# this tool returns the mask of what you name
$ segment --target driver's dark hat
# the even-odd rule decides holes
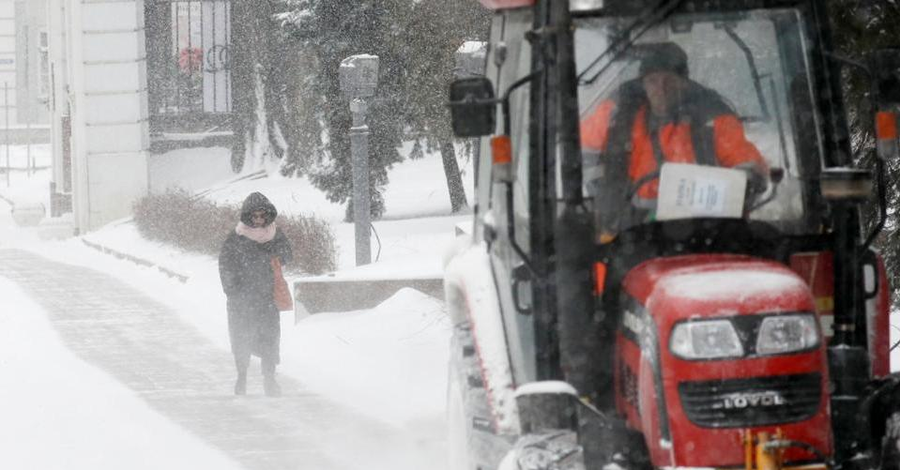
[[[686,53],[680,46],[673,42],[664,42],[660,43],[647,44],[642,47],[641,59],[639,71],[639,76],[643,77],[651,73],[658,72],[671,72],[684,77],[688,77],[688,58]]]

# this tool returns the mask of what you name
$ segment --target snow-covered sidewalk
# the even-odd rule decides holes
[[[141,238],[129,221],[111,224],[87,237],[187,274],[186,283],[165,275],[156,269],[121,260],[87,247],[79,237],[60,241],[41,241],[36,230],[15,227],[9,216],[9,206],[0,199],[0,252],[5,248],[24,249],[73,268],[87,268],[107,274],[163,308],[194,336],[185,342],[204,345],[199,355],[214,357],[207,368],[222,376],[201,387],[213,391],[186,394],[199,402],[207,401],[219,413],[231,414],[234,406],[266,407],[261,413],[275,412],[303,424],[307,409],[340,410],[321,428],[335,432],[322,432],[318,440],[299,439],[288,447],[299,449],[318,449],[324,468],[389,468],[398,470],[440,467],[444,459],[444,406],[450,329],[441,300],[405,289],[372,310],[314,315],[295,324],[293,315],[282,314],[282,365],[278,369],[285,383],[301,394],[277,400],[263,399],[251,377],[251,398],[237,401],[231,394],[232,369],[225,316],[225,301],[219,282],[215,257],[189,253]],[[97,399],[97,416],[111,416],[102,426],[130,430],[117,422],[128,418],[136,429],[146,427],[162,434],[158,440],[143,441],[139,431],[133,432],[135,449],[98,434],[98,441],[111,445],[110,459],[80,460],[78,452],[64,469],[129,467],[116,458],[120,447],[136,457],[166,444],[169,437],[185,442],[186,449],[170,446],[179,453],[208,462],[191,468],[225,468],[247,462],[196,436],[202,432],[164,413],[119,376],[98,370],[96,366],[71,356],[76,347],[57,339],[57,349],[36,347],[14,357],[22,363],[16,371],[48,367],[46,375],[78,382],[75,376],[55,369],[77,362],[107,381],[93,381],[87,374],[84,387],[72,387],[75,399],[82,393],[106,397],[110,387],[132,398],[130,406],[144,407],[145,415],[118,405],[120,400]],[[442,248],[453,240],[455,225],[472,217],[467,215],[445,217],[434,203],[417,213],[416,220],[393,219],[375,223],[381,237],[383,263],[367,269],[370,274],[397,272],[398,266],[406,267],[405,274],[427,272],[427,276],[440,275]],[[235,187],[219,187],[216,201],[242,198],[247,191],[258,190],[284,198],[283,213],[303,212],[317,206],[332,217],[345,269],[352,258],[342,237],[352,241],[352,226],[339,221],[342,208],[298,197],[309,189],[298,181],[276,179]],[[6,295],[10,282],[0,283],[1,310],[15,309],[43,319],[45,330],[61,325],[45,320],[54,314],[36,304],[52,297],[54,282],[44,280],[40,289]],[[0,448],[32,448],[65,437],[36,433],[17,436],[15,430],[29,413],[21,412],[0,424]],[[0,192],[20,201],[47,202],[47,169],[32,177],[14,181],[12,188],[0,188]],[[70,399],[56,388],[48,395],[36,393],[32,401],[25,393],[30,383],[22,383],[20,409],[44,407],[42,400],[55,400],[47,409],[63,406]],[[79,414],[46,414],[45,428],[80,428],[88,440],[95,429],[73,421]],[[320,397],[334,406],[303,405],[300,395]],[[120,288],[98,291],[98,299],[115,298]],[[148,416],[177,430],[171,433],[143,419]],[[3,468],[54,468],[48,456],[40,467],[10,465]],[[183,468],[165,461],[148,459],[157,468]],[[287,427],[271,430],[272,435],[281,435],[295,425],[282,423]],[[98,331],[112,327],[106,322],[91,321]],[[358,432],[340,425],[345,421],[360,424]],[[434,166],[435,161],[417,161],[417,167]],[[129,344],[144,341],[137,333]],[[194,442],[182,438],[180,433],[195,437]],[[257,468],[274,468],[261,462]]]
[[[282,313],[282,338],[283,372],[304,382],[314,392],[334,396],[368,416],[397,425],[425,425],[423,431],[432,439],[439,438],[443,428],[449,339],[451,330],[442,300],[406,288],[375,308],[361,311],[317,314],[295,322],[294,315]],[[188,252],[141,238],[131,222],[122,222],[83,237],[92,242],[151,262],[153,266],[144,267],[106,255],[87,247],[78,239],[42,245],[41,251],[56,259],[84,266],[92,266],[117,275],[126,282],[170,306],[218,347],[228,350],[229,346],[225,322],[225,298],[220,285],[216,258]],[[420,277],[424,275],[440,277],[440,253],[416,254],[452,240],[452,224],[459,216],[443,222],[448,234],[395,231],[390,235],[396,244],[395,258],[363,268],[340,271],[333,277],[369,279],[397,276]],[[419,263],[404,264],[396,255],[405,250],[413,251]],[[161,273],[158,266],[186,277],[185,283]],[[408,220],[387,223],[406,225]]]
[[[184,441],[184,452],[205,459],[203,444],[252,469],[306,468],[326,469],[418,469],[442,456],[442,443],[431,426],[415,429],[371,419],[355,408],[379,407],[379,387],[387,378],[399,373],[381,362],[396,358],[373,348],[366,363],[361,363],[369,334],[339,325],[321,326],[308,339],[319,339],[307,353],[316,358],[310,371],[327,371],[331,382],[344,381],[339,388],[356,389],[357,397],[313,393],[301,382],[282,375],[285,396],[279,399],[262,398],[257,374],[251,376],[249,397],[233,397],[231,387],[235,376],[229,351],[214,345],[172,308],[117,279],[116,275],[86,267],[59,263],[22,250],[0,249],[0,270],[26,293],[20,293],[6,281],[1,285],[16,302],[9,307],[48,320],[66,346],[82,360],[104,372],[142,399],[149,407],[197,438]],[[49,363],[57,356],[35,348],[26,341],[9,341],[22,350],[10,356],[22,362],[22,369],[38,369],[36,384],[44,373],[51,378],[61,373],[57,368],[75,360],[70,357],[57,364]],[[83,383],[76,374],[89,366],[83,365],[61,374],[79,384],[73,389],[102,396],[128,393],[108,392],[109,384],[93,378],[102,374],[94,369]],[[37,389],[37,396],[48,400],[50,410],[70,401],[66,387],[45,387]],[[71,413],[62,415],[63,423],[47,423],[76,429],[83,424],[74,419],[89,412],[76,402]],[[338,357],[327,357],[329,338],[322,335],[328,332],[349,347]],[[16,443],[15,426],[0,426],[0,439],[6,434],[5,444]],[[135,419],[133,426],[144,432],[163,420],[157,415],[147,424]],[[107,424],[112,428],[129,429],[119,423],[135,415],[122,415]],[[24,394],[18,409],[41,406]],[[402,398],[414,407],[417,390],[411,387]],[[30,445],[60,437],[28,435]],[[84,459],[66,468],[97,468]],[[17,334],[14,320],[3,330],[12,336]],[[0,383],[19,380],[17,374],[5,374]],[[136,440],[137,453],[153,451]],[[100,411],[99,416],[118,410],[114,405]],[[131,448],[112,441],[115,451]],[[224,466],[203,463],[200,468],[219,468]],[[85,431],[101,424],[87,421]],[[329,380],[310,376],[311,382]],[[6,414],[24,420],[24,415]]]
[[[3,467],[12,470],[71,470],[75,469],[110,470],[126,468],[153,470],[163,468],[174,470],[182,469],[213,468],[228,470],[240,468],[237,463],[151,409],[145,401],[134,395],[132,391],[95,367],[75,357],[63,344],[47,318],[47,314],[11,281],[0,278],[0,293],[5,308],[0,316],[0,385],[4,396],[0,403],[0,445],[3,449]]]

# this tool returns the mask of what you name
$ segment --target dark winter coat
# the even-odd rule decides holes
[[[273,298],[273,273],[270,262],[273,257],[279,257],[283,266],[292,260],[292,250],[288,241],[280,229],[276,229],[275,237],[271,241],[260,243],[238,234],[234,230],[229,234],[222,247],[219,258],[220,279],[227,298],[228,321],[232,350],[237,358],[248,358],[251,353],[275,364],[280,363],[280,326],[279,313]],[[253,193],[244,201],[241,212],[241,222],[251,227],[251,213],[260,210],[266,210],[266,225],[273,222],[277,214],[276,209],[266,197],[259,193]]]

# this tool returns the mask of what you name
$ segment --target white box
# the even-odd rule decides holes
[[[747,180],[745,171],[717,167],[687,164],[664,163],[661,169],[656,219],[665,220],[708,217],[713,218],[742,218]]]

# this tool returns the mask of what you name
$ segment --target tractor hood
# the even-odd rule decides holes
[[[654,259],[637,266],[626,277],[623,283],[625,292],[640,304],[654,317],[664,316],[667,323],[690,318],[740,315],[745,314],[814,311],[814,303],[810,289],[800,277],[783,265],[771,261],[736,255],[690,255],[668,258]]]

